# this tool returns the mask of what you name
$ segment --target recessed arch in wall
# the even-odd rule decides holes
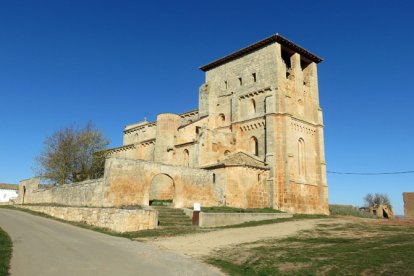
[[[218,115],[217,118],[216,122],[218,127],[223,126],[225,122],[225,115],[222,113]]]
[[[174,201],[175,192],[175,188],[174,181],[170,175],[162,173],[159,173],[153,177],[150,184],[148,194],[149,192],[148,201],[149,199],[148,205],[150,205],[156,200],[171,201],[172,204]]]
[[[259,152],[258,148],[259,150],[258,139],[254,136],[252,136],[249,141],[249,152],[256,156],[260,155],[259,154]]]
[[[303,116],[304,114],[304,105],[303,100],[299,99],[297,102],[298,110],[299,115]]]
[[[249,104],[249,114],[255,114],[256,112],[256,101],[253,99],[251,99],[248,104]]]
[[[298,141],[298,172],[300,177],[305,177],[306,173],[306,158],[305,143],[303,138],[300,138]]]
[[[184,149],[183,154],[183,163],[182,165],[186,167],[189,167],[189,151],[188,149]]]

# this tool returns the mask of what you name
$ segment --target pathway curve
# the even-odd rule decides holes
[[[11,236],[14,248],[11,263],[11,276],[44,275],[58,275],[62,276],[69,275],[73,276],[94,275],[98,276],[113,275],[220,275],[219,271],[188,257],[160,249],[155,246],[118,237],[114,237],[45,218],[14,210],[0,209],[0,226]]]
[[[204,256],[210,254],[214,250],[229,246],[245,243],[253,242],[266,239],[276,239],[283,238],[297,234],[299,231],[313,229],[318,223],[345,223],[350,222],[343,219],[339,219],[310,219],[284,222],[253,227],[239,228],[233,228],[203,233],[194,234],[163,239],[152,241],[151,243],[159,246],[160,248],[169,249],[189,256],[198,257]]]

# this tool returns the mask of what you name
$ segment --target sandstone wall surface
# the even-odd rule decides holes
[[[275,219],[284,218],[289,218],[293,216],[292,214],[288,213],[213,213],[199,212],[199,227],[216,227],[229,225],[240,224],[245,222]],[[184,213],[191,218],[193,217],[193,209],[183,208]]]
[[[40,204],[41,203],[51,203],[72,206],[93,206],[98,207],[103,206],[104,200],[104,183],[103,179],[99,179],[95,180],[89,180],[77,183],[69,184],[47,188],[33,189],[34,190],[27,189],[24,195],[24,203]],[[20,199],[18,202],[23,203]]]
[[[18,207],[47,214],[53,217],[69,221],[78,222],[83,222],[91,225],[109,229],[116,232],[127,232],[150,229],[156,228],[158,223],[158,211],[154,210],[129,209],[105,208],[81,207],[66,207],[44,206],[38,206],[22,205]]]
[[[405,192],[404,194],[403,192],[404,208],[404,217],[410,219],[414,219],[414,192]]]
[[[191,168],[179,166],[173,166],[160,163],[141,160],[134,160],[118,158],[110,158],[106,160],[105,171],[105,182],[107,186],[104,197],[106,206],[137,205],[149,205],[151,186],[157,175],[164,175],[172,179],[174,191],[173,202],[175,207],[193,206],[194,202],[198,202],[205,206],[218,206],[223,200],[223,193],[218,185],[213,184],[213,173],[207,170]]]

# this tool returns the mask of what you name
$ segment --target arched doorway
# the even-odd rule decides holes
[[[168,204],[172,204],[174,199],[175,189],[173,179],[169,175],[165,174],[158,174],[153,177],[149,189],[149,205],[161,204],[162,205]]]

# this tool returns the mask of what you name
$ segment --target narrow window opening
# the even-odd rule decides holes
[[[217,182],[216,181],[216,174],[214,173],[213,172],[212,177],[213,183]]]
[[[302,71],[304,71],[310,64],[310,62],[306,61],[302,59],[301,58],[301,63],[300,61]]]
[[[228,89],[228,85],[227,81],[224,82],[225,86],[225,89]]]
[[[252,154],[256,156],[258,156],[259,155],[258,142],[257,138],[253,136],[253,137],[250,138],[249,145],[249,149]]]
[[[239,85],[242,86],[243,85],[242,78],[241,77],[237,79],[239,80]]]
[[[256,74],[257,73],[253,73],[252,75],[253,79],[253,82],[256,82],[257,81]]]
[[[293,54],[293,52],[288,52],[287,50],[283,49],[281,54],[282,60],[285,65],[286,69],[286,78],[288,79],[291,74],[291,58]]]
[[[310,84],[311,71],[311,67],[309,65],[312,63],[307,60],[305,60],[302,58],[300,62],[301,67],[303,74],[303,85],[305,86],[309,86]]]
[[[225,121],[225,115],[221,113],[222,114],[219,114],[217,118],[217,122],[216,122],[218,127],[220,127],[224,125]]]
[[[298,162],[299,176],[304,177],[305,177],[306,173],[306,158],[305,153],[306,155],[305,147],[305,143],[303,139],[301,137],[298,142]]]
[[[189,152],[186,148],[183,153],[183,166],[188,167],[189,167]]]
[[[251,109],[251,114],[257,113],[256,112],[256,103],[254,99],[252,99],[251,102],[251,106],[250,111]]]

